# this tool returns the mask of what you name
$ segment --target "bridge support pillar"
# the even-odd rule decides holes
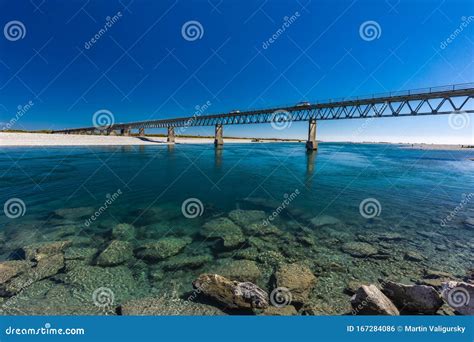
[[[316,138],[316,134],[317,124],[316,119],[312,118],[309,122],[308,139],[306,143],[306,147],[307,151],[313,151],[318,149],[318,144]]]
[[[131,135],[130,134],[130,129],[126,128],[127,129],[121,129],[120,131],[120,135],[127,136]]]
[[[176,142],[175,141],[175,136],[174,127],[168,127],[168,129],[167,142],[172,143]]]
[[[215,146],[219,146],[223,145],[223,125],[221,124],[216,124],[215,129],[215,138],[214,142]]]
[[[145,137],[145,129],[143,128],[139,128],[139,136],[143,137],[144,135]]]

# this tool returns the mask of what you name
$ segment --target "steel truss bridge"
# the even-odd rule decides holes
[[[222,125],[271,123],[280,124],[291,121],[306,121],[310,123],[308,142],[314,140],[315,146],[316,121],[323,120],[335,120],[432,115],[440,115],[457,113],[461,114],[474,113],[474,83],[453,85],[379,94],[374,95],[322,101],[314,103],[304,102],[294,105],[217,114],[166,119],[113,124],[108,126],[75,128],[56,131],[53,133],[80,134],[88,134],[100,132],[107,134],[118,131],[126,135],[133,129],[138,129],[141,136],[145,129],[156,128],[168,128],[168,141],[174,142],[174,128],[179,127],[202,126],[216,126],[216,144],[221,144],[217,141],[222,139]]]

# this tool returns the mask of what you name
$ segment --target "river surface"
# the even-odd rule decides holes
[[[233,279],[252,281],[270,293],[273,287],[272,273],[283,263],[303,263],[316,275],[317,283],[303,307],[312,308],[305,313],[320,314],[342,314],[350,311],[349,298],[354,286],[388,279],[406,283],[429,283],[434,277],[426,277],[427,272],[445,272],[447,277],[460,280],[472,266],[474,249],[474,189],[474,151],[415,150],[393,145],[321,143],[316,153],[307,154],[302,144],[294,143],[255,144],[226,144],[221,150],[208,145],[23,148],[4,148],[0,154],[0,203],[7,203],[0,219],[0,260],[31,258],[32,267],[42,256],[28,256],[23,247],[41,242],[70,241],[60,252],[65,256],[58,264],[4,294],[0,301],[5,313],[71,314],[103,312],[111,314],[117,311],[97,304],[96,290],[105,288],[115,307],[127,301],[152,296],[170,299],[177,306],[192,293],[192,281],[203,272],[219,273]],[[105,256],[99,257],[110,242],[123,241]]]

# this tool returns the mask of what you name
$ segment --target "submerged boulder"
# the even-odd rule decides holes
[[[313,226],[318,227],[334,225],[338,225],[342,224],[341,220],[335,217],[327,215],[322,215],[312,218],[310,221]]]
[[[257,308],[258,309],[264,309],[268,307],[268,294],[256,285],[250,282],[239,282],[230,280],[222,276],[215,274],[202,274],[192,283],[195,290],[213,299],[230,308],[247,309]]]
[[[230,279],[245,282],[245,281],[252,282],[256,282],[261,277],[261,273],[255,261],[247,260],[233,260],[233,261],[225,263],[219,266],[214,272]]]
[[[33,264],[31,262],[24,260],[11,260],[9,261],[0,262],[0,286],[6,283],[6,282],[31,268]]]
[[[207,263],[210,263],[213,259],[212,255],[208,254],[204,254],[202,255],[180,255],[173,257],[171,257],[162,263],[161,262],[161,266],[166,270],[171,270],[176,271],[174,270],[189,269],[195,269],[200,267]]]
[[[149,260],[161,260],[177,254],[181,252],[184,248],[186,246],[192,242],[192,239],[189,237],[178,238],[174,237],[167,237],[154,242],[147,243],[136,252],[137,257]]]
[[[62,253],[65,248],[71,245],[72,241],[66,240],[68,241],[61,241],[38,243],[33,244],[23,247],[22,249],[25,255],[25,259],[30,260],[38,260],[44,256],[53,255],[57,254]]]
[[[274,275],[276,288],[286,288],[291,295],[291,302],[303,304],[308,300],[310,294],[316,283],[316,278],[308,267],[297,263],[287,264],[280,265]]]
[[[343,244],[341,248],[343,252],[349,254],[354,257],[365,257],[377,254],[378,252],[377,248],[373,247],[371,244],[364,242],[348,242],[344,244]]]
[[[267,217],[264,211],[256,210],[245,210],[237,209],[230,212],[228,216],[233,221],[242,227],[246,227],[252,224],[262,224]]]
[[[94,212],[94,208],[90,207],[78,207],[74,208],[66,208],[58,209],[54,211],[55,215],[59,216],[65,219],[71,220],[75,220],[89,216],[91,216]]]
[[[407,251],[404,256],[404,259],[409,261],[418,262],[424,261],[426,258],[421,254],[417,252],[411,251]]]
[[[362,285],[351,298],[352,314],[357,315],[399,315],[399,312],[396,306],[374,285]]]
[[[235,224],[234,222],[227,218],[222,217],[220,218],[214,219],[205,223],[201,229],[200,234],[205,237],[211,239],[217,239],[221,240],[225,248],[235,248],[239,246],[245,242],[245,238],[242,231],[240,227]]]
[[[131,246],[129,242],[117,240],[113,240],[99,255],[96,260],[96,264],[100,266],[115,266],[126,262],[133,258],[133,254]]]
[[[444,304],[438,292],[433,287],[424,285],[405,285],[397,283],[391,281],[383,282],[382,291],[388,298],[390,298],[400,311],[410,313],[434,314]]]
[[[134,240],[135,238],[136,233],[135,228],[133,225],[125,223],[120,223],[115,226],[112,230],[112,237],[117,240],[121,240],[128,241]]]

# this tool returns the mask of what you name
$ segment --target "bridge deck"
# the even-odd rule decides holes
[[[294,121],[306,121],[311,119],[322,120],[331,120],[390,117],[426,115],[438,115],[456,113],[474,113],[474,83],[463,84],[403,91],[381,94],[324,101],[320,102],[260,109],[245,111],[201,116],[197,115],[186,117],[115,124],[105,127],[86,127],[54,131],[58,133],[70,133],[105,129],[109,130],[177,127],[225,125],[238,124],[249,124]]]

